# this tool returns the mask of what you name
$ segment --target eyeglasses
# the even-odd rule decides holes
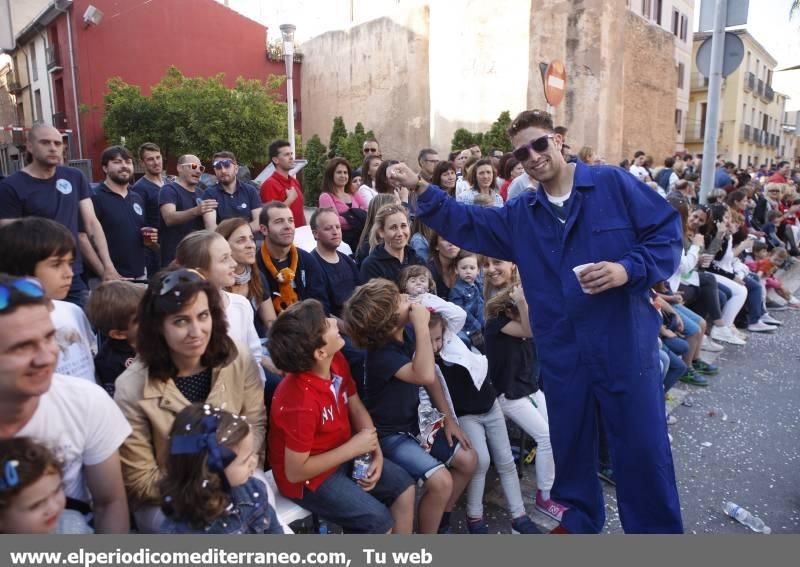
[[[164,296],[173,292],[173,295],[180,295],[174,288],[183,283],[190,283],[194,282],[205,281],[205,277],[199,272],[193,269],[182,269],[168,273],[162,280],[159,292],[159,296]]]
[[[36,280],[25,278],[12,281],[9,285],[0,284],[0,311],[3,311],[10,306],[11,291],[15,290],[30,298],[40,298],[44,297],[44,290]]]
[[[234,161],[230,159],[223,159],[221,160],[217,160],[213,162],[213,168],[216,169],[227,168],[234,164]]]
[[[364,148],[363,151],[364,154],[372,153],[376,154],[378,153],[378,149],[376,148]]]
[[[549,139],[555,136],[552,134],[548,134],[535,139],[515,149],[512,154],[518,161],[523,162],[529,158],[531,149],[538,153],[543,153],[549,146]]]
[[[180,167],[188,167],[194,171],[198,169],[201,173],[205,171],[205,167],[201,164],[196,163],[192,162],[193,163],[189,163],[181,164]]]
[[[427,163],[437,164],[440,163],[441,160],[437,159],[424,159],[423,161]]]

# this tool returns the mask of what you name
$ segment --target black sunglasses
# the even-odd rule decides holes
[[[234,164],[233,160],[229,159],[223,159],[221,160],[217,160],[213,162],[213,168],[216,169],[227,168]]]
[[[538,153],[543,153],[549,146],[549,139],[553,138],[554,134],[548,134],[535,139],[513,150],[512,156],[520,162],[526,161],[530,155],[530,149]]]
[[[11,291],[15,290],[31,298],[40,298],[45,296],[44,290],[38,282],[32,279],[26,278],[21,278],[13,281],[7,285],[0,284],[0,311],[7,309],[10,303]]]
[[[183,283],[188,283],[201,281],[205,281],[205,278],[197,270],[191,269],[181,269],[168,273],[161,281],[161,285],[159,291],[159,296],[164,296],[173,292],[177,286]],[[176,295],[180,294],[177,292],[172,295]]]

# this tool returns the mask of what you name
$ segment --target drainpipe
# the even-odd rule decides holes
[[[67,20],[68,34],[68,43],[70,62],[70,66],[72,74],[72,86],[75,117],[75,124],[74,126],[78,149],[78,158],[83,159],[82,143],[81,132],[77,84],[78,80],[77,71],[77,66],[75,61],[73,43],[73,38],[70,9],[66,9],[61,11],[64,13]]]

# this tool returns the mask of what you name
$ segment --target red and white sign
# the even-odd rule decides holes
[[[543,78],[544,86],[545,98],[548,104],[554,107],[559,105],[562,101],[566,90],[566,71],[563,63],[559,60],[555,60],[549,64]]]

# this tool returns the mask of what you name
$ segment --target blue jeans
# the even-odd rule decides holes
[[[341,464],[315,491],[304,489],[302,498],[292,500],[304,508],[341,527],[347,533],[386,534],[394,524],[389,508],[400,495],[413,485],[413,480],[402,468],[384,457],[383,467],[381,476],[374,488],[368,492],[362,489],[351,477],[352,463]]]
[[[665,392],[672,388],[681,376],[683,376],[687,371],[687,366],[680,356],[667,347],[662,350],[669,356],[669,368],[663,382]]]
[[[696,335],[700,330],[700,322],[702,319],[700,316],[684,305],[673,305],[674,310],[679,314],[684,323],[684,336],[689,337]]]
[[[452,447],[448,446],[447,439],[442,429],[437,434],[430,452],[426,452],[420,445],[418,439],[407,433],[398,433],[385,435],[380,438],[381,448],[385,458],[391,460],[405,470],[416,481],[429,479],[436,471],[449,465],[458,447],[458,442],[454,443]]]
[[[757,276],[751,273],[744,277],[744,283],[748,292],[747,298],[748,324],[756,324],[766,312],[763,306],[763,290],[760,282]]]

